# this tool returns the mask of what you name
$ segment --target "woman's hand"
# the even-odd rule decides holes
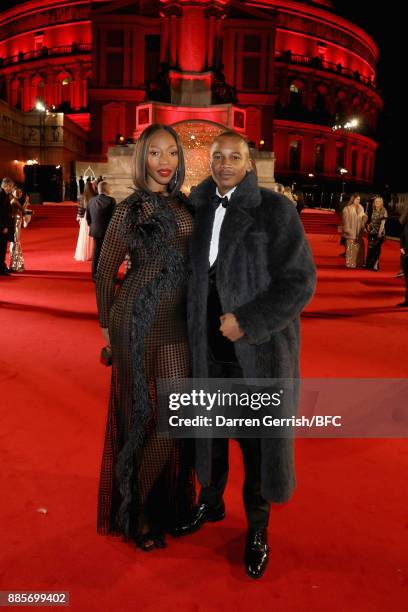
[[[101,328],[102,334],[108,345],[110,346],[110,340],[108,328]]]

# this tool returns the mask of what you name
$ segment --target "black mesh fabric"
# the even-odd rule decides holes
[[[126,537],[137,533],[146,517],[151,526],[165,527],[179,519],[182,514],[189,512],[194,502],[195,491],[189,443],[159,436],[156,431],[156,378],[176,379],[189,376],[189,361],[186,324],[186,268],[187,242],[192,230],[192,219],[183,199],[150,198],[136,194],[117,206],[104,240],[97,272],[97,301],[101,327],[109,327],[112,350],[112,380],[100,479],[97,529],[100,534],[121,533]],[[116,284],[119,268],[129,252],[131,257],[131,267],[118,288]],[[143,389],[148,399],[147,408],[143,403]]]

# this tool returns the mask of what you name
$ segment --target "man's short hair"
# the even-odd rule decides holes
[[[223,137],[232,137],[243,142],[246,146],[253,173],[258,177],[257,170],[256,161],[250,147],[247,139],[239,133],[232,130],[228,130],[221,133],[214,139],[213,144]]]
[[[14,181],[10,178],[8,177],[6,177],[2,179],[1,186],[3,188],[8,185],[14,186],[15,185]]]
[[[235,131],[231,130],[228,130],[221,133],[214,139],[214,143],[220,139],[224,137],[230,137],[235,138],[241,141],[247,146],[249,152],[249,144],[246,138],[239,133]]]
[[[107,194],[107,192],[109,189],[109,185],[107,181],[103,181],[102,179],[97,185],[98,194]]]

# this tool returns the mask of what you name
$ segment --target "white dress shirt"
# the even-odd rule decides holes
[[[211,267],[216,260],[218,255],[219,241],[221,228],[224,218],[227,209],[220,204],[216,210],[214,220],[211,239],[209,255],[209,262]],[[223,196],[219,192],[218,188],[216,188],[216,195],[220,197],[227,197],[229,201],[237,186],[235,186]]]

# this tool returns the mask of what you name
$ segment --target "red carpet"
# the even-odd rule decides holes
[[[256,583],[245,576],[241,562],[245,527],[241,498],[242,474],[240,455],[232,443],[231,473],[226,497],[228,517],[221,523],[205,526],[199,533],[181,540],[170,540],[168,549],[145,554],[117,539],[95,535],[95,510],[98,474],[105,422],[110,372],[97,362],[102,340],[97,324],[93,284],[89,280],[90,265],[77,263],[73,258],[77,230],[72,223],[59,223],[38,217],[22,236],[27,269],[23,275],[0,279],[1,362],[0,367],[1,443],[1,518],[0,589],[70,591],[73,611],[113,611],[154,610],[199,612],[208,610],[329,611],[381,612],[408,609],[407,551],[408,547],[407,488],[408,450],[406,440],[298,440],[296,445],[298,487],[292,502],[272,510],[269,534],[271,549],[270,565],[264,578]],[[393,278],[399,263],[397,242],[386,241],[381,272],[345,271],[335,230],[309,235],[319,268],[318,292],[303,318],[302,372],[307,377],[407,377],[408,312],[394,307],[403,297],[403,280]],[[327,220],[335,228],[332,215]]]

